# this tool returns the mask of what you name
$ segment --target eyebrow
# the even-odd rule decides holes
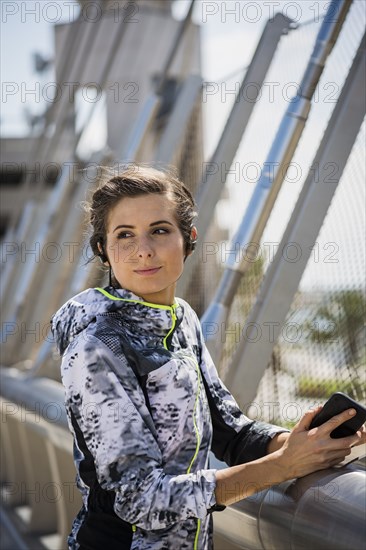
[[[162,224],[167,224],[172,226],[174,225],[170,222],[166,220],[160,220],[151,223],[150,226],[151,227]],[[118,229],[123,228],[134,229],[135,227],[136,226],[123,224],[121,225],[116,226],[116,228],[112,231],[114,232]]]

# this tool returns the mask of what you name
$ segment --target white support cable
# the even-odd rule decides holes
[[[307,176],[274,258],[267,270],[256,301],[246,321],[248,339],[240,342],[232,358],[230,366],[224,381],[247,404],[255,399],[259,383],[269,362],[273,348],[278,340],[279,335],[297,290],[325,218],[340,181],[365,116],[365,74],[366,47],[364,35],[339,98],[315,156],[312,166],[319,165],[319,173],[315,174],[311,167]],[[253,346],[250,333],[252,327],[264,326],[270,318],[273,328],[273,333],[270,339],[264,339],[259,346]],[[301,256],[294,262],[286,261],[284,251],[290,243],[296,243],[301,251]],[[327,167],[337,159],[337,171],[329,181]]]
[[[59,102],[54,102],[55,110],[51,110],[51,116],[55,114],[54,118],[50,116],[49,126],[54,125],[55,127],[51,136],[46,140],[45,145],[41,150],[42,154],[39,160],[41,167],[53,155],[63,136],[69,120],[71,109],[74,109],[74,103],[67,94],[62,94]],[[69,74],[65,75],[69,81],[74,82],[82,80],[82,75],[85,68],[85,58],[90,52],[93,44],[96,38],[96,34],[101,28],[101,21],[99,21],[95,33],[94,23],[84,24],[86,31],[82,34],[81,39],[77,43],[78,48],[74,56],[69,55],[71,63],[66,63],[66,69],[70,67]],[[35,200],[38,200],[42,190],[42,183],[40,180],[36,193]],[[31,180],[31,175],[26,173],[26,179],[24,184],[25,188],[29,187]],[[78,31],[83,28],[79,18],[76,22],[78,25]],[[102,14],[105,9],[102,0],[97,0],[97,3],[101,3]],[[79,51],[81,47],[82,51],[80,55]]]
[[[33,239],[28,237],[27,243],[44,243],[56,220],[62,219],[62,211],[54,206],[58,204],[57,197],[59,193],[66,197],[73,183],[70,178],[65,177],[65,172],[69,172],[69,166],[74,166],[77,161],[75,152],[85,130],[90,122],[86,121],[84,125],[75,137],[73,145],[74,156],[68,162],[64,163],[63,169],[57,182],[49,198],[48,203],[51,202],[46,210],[48,216],[45,223],[39,222],[39,217],[35,216],[33,220],[34,230],[31,234],[33,235]],[[38,277],[37,268],[36,264],[31,266],[28,262],[19,282],[19,288],[22,290],[17,292],[15,300],[11,300],[7,305],[5,319],[9,322],[15,322],[15,319],[19,320],[19,315],[21,315],[26,305],[26,298],[30,290],[35,283]],[[115,26],[115,35],[113,38],[108,57],[108,62],[102,67],[101,83],[103,87],[107,79],[113,62],[117,53],[126,28],[126,24],[121,28]],[[30,201],[35,211],[39,208],[39,200],[42,189],[39,184],[37,195]],[[88,26],[87,31],[86,42],[88,44],[93,36],[91,32],[92,28]],[[8,292],[8,287],[4,287],[4,294],[8,296],[13,294]],[[45,158],[51,148],[51,143],[44,154]],[[96,104],[94,104],[92,110],[96,110]],[[15,281],[9,281],[10,285]]]
[[[77,292],[76,288],[80,289],[85,287],[85,283],[91,280],[94,276],[95,268],[92,264],[83,269],[84,260],[81,257],[79,264],[75,271],[71,284],[73,291]],[[139,132],[138,137],[133,132],[133,147],[128,149],[135,153],[141,149],[141,143],[144,139],[152,118],[156,116],[157,109],[155,104],[148,114],[142,112],[142,124],[138,124],[145,129]],[[192,9],[190,9],[185,21],[180,27],[174,39],[173,45],[168,54],[163,73],[166,77],[170,66],[173,61],[179,46],[180,41],[187,26]],[[51,350],[52,346],[48,346],[46,341],[41,347],[32,369],[32,374],[38,374]],[[113,55],[111,55],[107,65],[104,69],[103,75],[103,79],[107,77],[113,59]],[[114,56],[118,50],[118,43],[113,43]],[[80,131],[77,137],[77,142],[81,139],[82,133]],[[160,79],[160,87],[164,84]],[[21,307],[19,300],[17,308]],[[194,0],[190,6],[193,7]],[[68,293],[70,290],[70,286],[68,286]]]
[[[275,166],[274,170],[264,169],[256,185],[238,230],[231,243],[231,249],[235,251],[226,263],[225,269],[215,295],[209,307],[202,317],[203,330],[207,344],[215,362],[219,363],[222,351],[222,344],[211,330],[213,325],[222,326],[228,319],[233,300],[242,277],[253,264],[250,249],[250,244],[259,242],[284,179],[286,171],[284,169],[290,162],[293,157],[309,116],[314,91],[324,69],[327,60],[335,44],[351,5],[351,0],[332,0],[328,9],[328,15],[334,13],[334,7],[339,3],[340,7],[337,20],[331,19],[324,21],[317,35],[313,49],[302,78],[299,88],[299,94],[292,99],[281,121],[264,166]]]
[[[65,38],[65,50],[63,53],[63,62],[59,70],[59,81],[63,82],[67,79],[68,69],[74,57],[73,52],[74,48],[78,45],[77,38],[79,33],[82,20],[81,13],[75,21],[70,23],[67,34]],[[34,159],[38,159],[40,151],[45,147],[45,143],[49,139],[47,131],[52,122],[52,118],[54,114],[57,104],[54,100],[50,105],[45,114],[45,125],[40,136],[34,139],[32,148],[28,158],[28,162],[25,163],[27,167]],[[24,182],[26,188],[27,181]]]
[[[218,167],[223,162],[231,166],[237,149],[245,131],[256,102],[254,101],[249,102],[245,100],[245,96],[242,92],[249,83],[256,82],[257,94],[259,93],[279,42],[283,35],[284,29],[288,28],[292,21],[281,14],[277,14],[274,18],[268,21],[259,40],[250,65],[242,81],[241,86],[226,123],[217,145],[199,185],[196,199],[200,213],[197,223],[198,235],[197,249],[185,266],[185,269],[178,283],[177,291],[182,297],[186,295],[194,275],[195,270],[203,253],[204,240],[211,223],[214,209],[221,195],[224,182],[219,170],[209,171],[209,166]],[[200,208],[203,204],[205,208]]]
[[[190,22],[195,0],[191,0],[189,8],[185,17],[181,22],[174,40],[169,51],[162,70],[162,73],[157,83],[155,92],[159,96],[162,92],[164,84],[179,47],[182,38],[188,25]]]

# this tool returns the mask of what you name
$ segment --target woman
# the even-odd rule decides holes
[[[234,399],[220,380],[205,345],[197,316],[186,302],[175,297],[176,283],[182,273],[185,259],[192,253],[197,235],[194,225],[194,202],[190,193],[176,177],[151,168],[131,167],[102,185],[93,195],[90,206],[91,248],[109,270],[111,284],[105,288],[88,289],[68,301],[53,317],[52,327],[62,358],[62,380],[66,390],[66,404],[70,428],[74,437],[75,462],[84,505],[74,522],[68,545],[73,549],[178,549],[212,549],[212,512],[266,487],[340,462],[350,451],[350,447],[365,438],[361,432],[354,436],[336,440],[329,438],[329,433],[349,416],[348,411],[317,429],[307,430],[316,411],[307,412],[290,434],[278,427],[251,421],[243,415]],[[230,466],[220,472],[208,467],[209,450]]]

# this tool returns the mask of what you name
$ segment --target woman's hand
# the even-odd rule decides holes
[[[332,439],[329,434],[338,426],[355,414],[349,410],[335,416],[320,427],[309,429],[312,420],[322,407],[306,413],[290,433],[281,433],[274,437],[269,446],[267,455],[254,461],[216,471],[216,486],[215,495],[217,504],[229,505],[251,495],[256,492],[287,480],[304,476],[313,472],[333,466],[340,462],[350,454],[352,446],[366,442],[366,429],[361,429],[354,435],[339,439]]]
[[[325,469],[335,465],[343,460],[346,456],[350,454],[352,446],[366,442],[366,432],[365,428],[360,429],[356,434],[344,438],[334,439],[330,437],[330,433],[338,426],[355,414],[354,409],[349,409],[335,416],[317,428],[309,429],[312,419],[322,408],[321,406],[314,410],[306,412],[291,432],[278,453],[282,456],[278,457],[282,464],[287,470],[289,478],[301,477],[311,473],[317,470]]]

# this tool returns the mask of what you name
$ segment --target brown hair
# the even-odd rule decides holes
[[[89,222],[91,234],[89,240],[94,256],[99,256],[103,261],[107,260],[105,253],[108,214],[113,206],[120,200],[126,197],[134,197],[149,194],[165,194],[169,196],[175,205],[175,212],[177,223],[184,239],[186,255],[195,248],[191,238],[191,230],[196,213],[194,200],[190,192],[172,170],[163,170],[141,165],[132,164],[121,170],[115,175],[104,180],[92,195],[91,201],[85,205],[89,215]],[[105,254],[101,254],[98,248],[99,242]]]

